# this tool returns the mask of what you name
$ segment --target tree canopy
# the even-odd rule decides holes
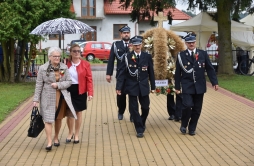
[[[16,79],[19,80],[21,73],[20,69],[23,69],[23,63],[25,47],[25,43],[31,42],[32,46],[39,41],[40,38],[37,36],[29,34],[34,28],[43,22],[56,18],[61,17],[73,18],[76,16],[70,12],[70,8],[71,0],[9,0],[2,0],[0,3],[0,40],[3,50],[3,63],[0,62],[0,81],[6,81],[15,82],[15,72],[16,74]],[[22,45],[19,57],[15,57],[14,52],[14,40],[18,40]],[[14,64],[14,59],[20,59],[19,64]],[[19,67],[20,71],[14,71],[15,65]],[[27,66],[29,67],[29,63]]]
[[[130,13],[131,19],[131,21],[135,22],[135,21],[139,22],[141,20],[145,20],[143,19],[147,18],[152,21],[151,22],[152,26],[154,23],[153,21],[154,13],[159,14],[157,13],[164,10],[162,9],[173,8],[174,8],[176,4],[175,5],[175,0],[120,0],[120,6],[122,9],[126,9],[131,6],[132,10],[131,15]],[[170,10],[167,14],[169,22],[170,21],[172,20],[172,14]],[[109,2],[112,2],[116,0],[114,0],[109,0]],[[108,0],[103,0],[106,1]]]
[[[184,0],[189,3],[189,5],[188,9],[198,8],[202,11],[207,11],[211,8],[216,8],[218,12],[215,12],[215,19],[218,23],[218,37],[219,59],[219,69],[218,73],[221,74],[233,74],[233,67],[232,69],[233,64],[231,34],[231,19],[236,20],[234,21],[239,21],[240,15],[242,11],[246,11],[250,13],[254,11],[252,4],[253,0]]]
[[[219,52],[219,69],[218,74],[233,74],[232,50],[231,33],[231,19],[238,21],[240,17],[241,11],[246,11],[249,13],[254,13],[254,8],[252,4],[254,0],[181,0],[183,3],[188,4],[187,10],[195,9],[197,8],[202,11],[207,11],[213,8],[218,10],[214,15],[215,20],[218,22],[218,42]],[[145,17],[151,18],[154,14],[150,12],[156,12],[161,11],[170,7],[174,9],[176,5],[175,0],[120,0],[121,6],[123,8],[133,7],[133,11],[131,13],[131,17],[132,21],[137,21],[141,20]],[[172,13],[169,13],[168,16],[169,20]],[[116,0],[108,0],[111,2]]]

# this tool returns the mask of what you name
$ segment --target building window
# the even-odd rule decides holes
[[[119,29],[122,28],[122,27],[128,25],[126,24],[114,24],[113,27],[113,38],[114,40],[121,39],[121,35]]]
[[[59,35],[55,34],[49,34],[49,40],[59,40]],[[62,35],[61,38],[61,40],[64,40],[64,35]]]
[[[96,41],[97,39],[97,35],[96,31],[94,32],[89,32],[83,35],[85,35],[86,42],[87,41]],[[92,27],[95,31],[97,27],[95,26],[89,26]]]
[[[92,16],[92,17],[96,16],[96,9],[95,0],[82,0],[81,3],[82,3],[81,6],[81,13],[82,17],[88,17],[86,16],[90,17]]]

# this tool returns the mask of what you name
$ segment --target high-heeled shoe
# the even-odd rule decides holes
[[[60,142],[58,138],[58,143],[55,143],[54,141],[54,146],[58,147],[59,145],[60,147]]]
[[[72,138],[73,139],[74,138],[74,134],[72,135],[71,139],[70,139],[67,139],[66,137],[66,143],[70,143],[71,141]]]
[[[78,144],[79,142],[79,140],[74,140],[73,142],[74,144]]]
[[[51,151],[52,149],[52,144],[51,146],[47,146],[45,149],[48,151]]]
[[[78,144],[79,142],[79,140],[75,140],[75,136],[74,139],[73,143],[75,144]]]

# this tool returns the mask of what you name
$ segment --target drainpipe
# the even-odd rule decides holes
[[[135,26],[135,36],[138,35],[139,35],[138,32],[139,28],[138,27],[138,23],[136,21]]]

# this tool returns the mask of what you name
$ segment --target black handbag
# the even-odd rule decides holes
[[[39,112],[38,107],[33,107],[32,111],[31,116],[30,126],[28,130],[28,134],[27,136],[29,137],[36,138],[44,128],[45,127],[42,117]]]

